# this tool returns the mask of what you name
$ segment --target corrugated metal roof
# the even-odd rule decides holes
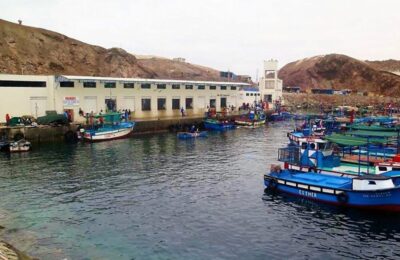
[[[210,85],[214,85],[219,84],[217,85],[238,86],[247,86],[251,85],[247,83],[235,82],[229,82],[207,81],[200,81],[180,80],[160,79],[156,79],[134,78],[125,78],[107,77],[103,77],[81,76],[75,76],[63,75],[61,76],[70,80],[93,81],[97,80],[98,81],[111,81],[132,82],[155,83],[168,83],[175,84],[173,83],[182,84],[197,84]]]

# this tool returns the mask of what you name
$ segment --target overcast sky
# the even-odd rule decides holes
[[[400,59],[400,0],[394,0],[223,0],[89,0],[0,0],[0,18],[16,22],[19,18],[27,25],[53,30],[84,42],[105,47],[120,47],[134,54],[147,54],[168,57],[184,57],[189,62],[203,65],[222,70],[229,70],[239,74],[248,74],[254,77],[257,70],[261,73],[263,60],[273,58],[279,60],[281,66],[292,61],[311,56],[333,53],[339,53],[366,60]]]

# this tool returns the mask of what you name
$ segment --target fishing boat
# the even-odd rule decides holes
[[[228,130],[236,128],[235,127],[234,122],[226,120],[216,119],[212,118],[208,118],[203,121],[204,125],[205,128],[209,130],[224,131]]]
[[[207,137],[208,135],[207,131],[197,131],[193,132],[179,132],[177,133],[177,137],[180,139],[189,139],[199,137]]]
[[[83,139],[86,141],[93,142],[102,141],[106,141],[124,138],[128,137],[133,131],[136,122],[121,122],[120,117],[121,119],[121,113],[108,113],[110,114],[100,115],[95,117],[99,119],[103,117],[104,123],[96,127],[94,125],[90,128],[85,130],[83,134]]]
[[[284,121],[292,118],[292,114],[289,112],[275,112],[270,115],[270,120],[273,121]]]
[[[10,142],[9,145],[9,150],[11,153],[22,152],[26,152],[30,150],[31,148],[31,143],[28,141],[24,139],[22,139],[14,142]]]
[[[235,118],[235,124],[240,126],[251,127],[256,127],[264,125],[266,121],[266,117],[265,113],[261,110],[253,110],[248,113]]]
[[[282,169],[276,166],[272,166],[271,172],[264,175],[264,179],[265,191],[281,192],[307,199],[340,206],[362,208],[374,210],[400,211],[400,184],[389,176],[381,175],[372,175],[368,174],[355,176],[336,176],[296,170]]]

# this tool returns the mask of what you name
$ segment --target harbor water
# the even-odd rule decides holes
[[[239,129],[222,133],[210,133],[208,137],[194,140],[178,140],[173,133],[135,137],[128,139],[101,143],[68,145],[58,144],[35,147],[33,151],[24,154],[0,155],[0,225],[4,227],[0,232],[1,237],[23,251],[41,259],[287,259],[400,258],[400,216],[396,215],[335,208],[285,196],[275,195],[264,195],[263,174],[270,169],[270,163],[276,163],[277,149],[287,143],[286,132],[294,126],[289,121],[256,129]]]

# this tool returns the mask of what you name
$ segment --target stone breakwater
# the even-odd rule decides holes
[[[32,258],[19,251],[19,250],[15,248],[11,245],[3,241],[0,241],[0,259],[3,260],[34,260],[34,258]]]

